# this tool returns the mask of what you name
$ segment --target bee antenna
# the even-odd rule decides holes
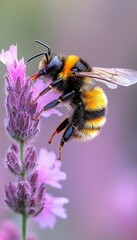
[[[45,56],[48,64],[48,54],[46,52],[42,52],[40,53],[35,55],[28,59],[27,62],[31,61],[33,59],[42,55],[46,55]]]
[[[35,40],[35,42],[47,48],[48,50],[48,55],[51,55],[51,48],[49,46],[42,42],[38,40]]]

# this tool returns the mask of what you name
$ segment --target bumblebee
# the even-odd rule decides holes
[[[69,105],[70,113],[68,117],[64,119],[61,123],[56,129],[50,138],[49,143],[51,143],[54,136],[64,130],[64,132],[61,138],[59,149],[59,159],[63,158],[62,157],[62,149],[65,143],[70,139],[75,138],[84,141],[90,140],[97,136],[102,128],[106,121],[107,98],[102,88],[98,87],[94,85],[94,80],[105,83],[109,87],[113,89],[117,87],[117,85],[128,86],[133,84],[137,82],[137,71],[128,69],[112,68],[104,68],[90,67],[88,63],[79,57],[74,55],[64,56],[65,55],[53,54],[51,52],[51,48],[45,44],[38,40],[36,42],[44,46],[47,50],[47,52],[42,52],[32,57],[27,61],[29,61],[39,56],[44,55],[39,64],[39,69],[34,75],[30,77],[31,80],[35,80],[42,76],[50,78],[51,82],[34,100],[32,104],[36,102],[38,98],[47,93],[50,89],[55,89],[61,93],[60,97],[57,99],[44,106],[38,114],[34,119],[35,120],[40,116],[42,112],[50,109],[61,103],[66,103]]]

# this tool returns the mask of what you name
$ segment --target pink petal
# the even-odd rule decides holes
[[[0,56],[0,61],[4,64],[6,64],[6,61],[4,49],[2,49]]]
[[[7,70],[11,75],[13,79],[13,80],[17,80],[17,79],[19,76],[22,81],[23,81],[25,77],[26,70],[26,66],[24,62],[24,61],[23,57],[17,64],[16,68],[12,65],[8,63],[6,64],[7,68]]]
[[[56,198],[55,201],[54,206],[52,210],[53,213],[57,215],[57,216],[62,218],[65,219],[67,218],[66,209],[65,209],[62,207],[63,205],[68,203],[70,201],[66,198],[62,197],[58,198]]]
[[[43,182],[53,187],[57,188],[61,188],[61,183],[60,185],[59,181],[67,179],[66,178],[66,173],[65,173],[60,170],[61,166],[61,162],[59,162],[56,158],[56,156],[54,152],[49,152],[45,149],[41,149],[39,153],[38,160],[39,164],[38,167],[39,177],[39,182],[41,183]]]
[[[63,219],[67,218],[66,210],[64,209],[63,205],[67,203],[68,203],[68,199],[61,197],[63,198],[57,198],[52,196],[48,194],[46,194],[45,206],[41,213],[33,219],[39,223],[42,228],[45,227],[53,228],[55,224],[57,216],[63,218]]]
[[[16,81],[19,76],[21,80],[24,84],[24,82],[26,71],[26,66],[24,62],[24,61],[23,57],[22,59],[18,61],[17,56],[17,46],[12,45],[8,51],[4,51],[3,49],[0,55],[0,61],[1,61],[6,65],[8,73],[9,73],[14,81]]]
[[[44,209],[39,215],[34,218],[35,221],[38,222],[41,228],[48,228],[53,229],[54,226],[56,222],[56,216],[55,216],[51,213],[47,211],[48,212],[44,212]],[[45,217],[46,215],[46,219]]]
[[[10,48],[10,50],[12,58],[13,59],[17,60],[17,45],[11,45]],[[8,52],[8,51],[7,50],[7,52]]]
[[[16,67],[17,59],[17,46],[11,45],[9,50],[7,51],[2,50],[1,54],[0,55],[0,61],[1,61],[5,64],[9,64],[13,66],[14,67]]]
[[[47,111],[46,111],[42,113],[42,116],[46,118],[51,116],[52,114],[56,114],[58,116],[62,116],[63,114],[57,110],[56,109],[52,109]]]

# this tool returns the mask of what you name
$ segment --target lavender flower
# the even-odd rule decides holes
[[[25,141],[35,136],[38,131],[38,124],[39,120],[35,121],[37,122],[31,121],[35,114],[36,112],[37,103],[32,106],[31,107],[30,102],[32,97],[32,93],[30,81],[26,81],[26,66],[22,57],[22,59],[18,61],[17,56],[17,47],[12,45],[9,51],[4,52],[2,49],[2,53],[0,55],[0,60],[6,65],[8,73],[5,77],[6,79],[6,89],[7,93],[6,104],[7,115],[6,122],[6,128],[10,136],[15,139],[21,141]]]
[[[30,90],[31,86],[29,81],[26,81],[24,85],[24,79],[17,78],[16,82],[13,85],[12,80],[10,75],[6,75],[7,85],[6,87],[8,95],[6,100],[7,114],[6,124],[6,128],[10,136],[15,139],[19,141],[25,141],[34,137],[39,130],[38,125],[39,120],[35,121],[31,119],[35,116],[36,112],[37,103],[33,105],[30,105],[31,97],[32,97],[32,93]]]
[[[40,213],[43,209],[44,208],[45,194],[45,186],[46,185],[42,184],[39,186],[36,185],[36,181],[35,184],[29,184],[29,182],[27,181],[18,181],[20,182],[16,185],[12,183],[10,183],[5,187],[6,199],[7,200],[5,200],[8,206],[14,211],[18,213],[24,214],[28,217],[31,216],[35,216]]]
[[[66,174],[60,170],[61,166],[61,162],[57,161],[54,153],[48,153],[45,149],[41,149],[38,157],[36,148],[30,144],[30,140],[35,137],[39,130],[39,120],[35,121],[32,120],[42,106],[42,104],[45,104],[58,97],[58,94],[49,93],[45,96],[43,96],[44,100],[39,99],[37,103],[31,105],[30,103],[42,89],[44,83],[40,80],[33,86],[31,82],[26,79],[26,66],[22,57],[21,61],[17,59],[17,46],[12,45],[8,51],[1,50],[0,59],[7,67],[7,73],[5,77],[6,81],[6,90],[7,94],[6,99],[6,110],[7,114],[6,119],[5,126],[8,133],[14,141],[6,154],[5,164],[7,169],[19,179],[14,183],[9,182],[5,187],[5,194],[6,196],[5,201],[7,204],[14,212],[22,214],[22,234],[23,240],[26,240],[26,225],[28,217],[32,216],[35,221],[39,222],[40,226],[53,228],[56,221],[56,217],[66,218],[67,216],[65,209],[63,205],[69,201],[65,198],[56,198],[47,193],[45,188],[46,184],[57,188],[61,188],[61,184],[59,182],[66,179]],[[43,115],[47,117],[54,113],[61,115],[58,111],[53,109]],[[9,239],[5,237],[5,240]]]
[[[30,103],[38,94],[45,86],[42,80],[39,80],[33,87],[33,92],[32,90],[32,86],[31,82],[26,80],[26,66],[23,58],[18,61],[17,56],[17,47],[12,45],[9,51],[4,52],[4,49],[0,55],[0,59],[7,67],[8,73],[5,77],[7,82],[6,87],[7,93],[8,95],[6,99],[7,116],[6,123],[6,128],[10,136],[15,139],[21,141],[25,141],[32,138],[36,135],[39,130],[38,125],[39,120],[34,121],[32,120],[36,114],[41,108],[52,100],[58,98],[59,94],[55,93],[51,95],[51,92],[48,93],[42,98],[37,101],[39,102],[32,105]],[[42,114],[47,117],[52,114],[56,114],[59,116],[63,115],[60,112],[54,109],[49,110]]]

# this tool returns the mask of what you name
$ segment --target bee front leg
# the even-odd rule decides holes
[[[60,84],[60,83],[62,80],[63,79],[59,78],[57,79],[51,83],[50,83],[48,87],[47,87],[39,93],[37,97],[30,103],[33,104],[38,100],[38,99],[49,91],[53,88]]]
[[[44,111],[48,110],[63,102],[67,101],[71,98],[73,97],[75,92],[73,91],[71,92],[70,92],[60,96],[59,98],[54,100],[43,107],[39,113],[38,113],[36,117],[33,118],[33,120],[37,120],[37,119],[43,112]]]

